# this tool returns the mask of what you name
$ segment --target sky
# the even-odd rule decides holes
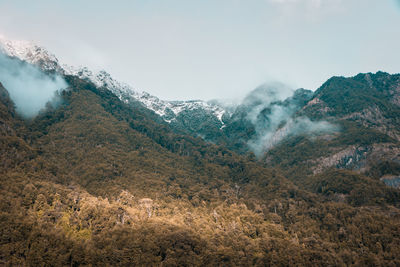
[[[331,76],[352,76],[362,72],[375,72],[380,70],[392,73],[400,73],[400,0],[394,0],[167,0],[120,0],[116,1],[102,0],[34,0],[0,0],[0,34],[12,39],[32,40],[45,47],[57,56],[61,62],[73,65],[83,65],[95,70],[104,69],[114,77],[131,85],[139,91],[144,90],[165,100],[212,99],[225,99],[240,98],[262,83],[274,81],[283,82],[293,88],[316,89]]]

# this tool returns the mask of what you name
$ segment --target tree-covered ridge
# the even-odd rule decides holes
[[[193,115],[193,121],[189,124],[179,129],[187,133],[224,146],[239,153],[255,152],[259,157],[265,152],[296,135],[309,135],[314,128],[315,135],[327,132],[338,132],[342,129],[346,136],[341,136],[340,144],[360,143],[367,144],[377,143],[372,139],[385,140],[400,140],[399,118],[400,112],[399,102],[400,96],[400,75],[392,75],[381,72],[375,74],[369,73],[347,78],[343,77],[332,77],[315,92],[303,89],[296,90],[292,96],[285,98],[281,95],[288,90],[283,84],[268,84],[258,87],[245,98],[240,105],[233,108],[230,115],[224,117],[224,126],[218,129],[219,125],[200,113],[196,115],[186,114],[185,120],[190,121]],[[199,123],[198,127],[190,128],[194,121]],[[329,129],[325,131],[318,130],[321,125]],[[177,130],[172,122],[173,129]],[[294,130],[296,127],[301,129]],[[349,130],[352,134],[348,135]]]
[[[326,82],[314,93],[314,97],[306,108],[306,112],[315,116],[332,116],[336,117],[349,115],[353,113],[360,112],[368,108],[378,108],[382,114],[384,118],[393,119],[393,122],[398,122],[398,117],[400,110],[399,95],[400,97],[400,74],[391,75],[387,73],[379,72],[375,74],[370,73],[366,74],[360,74],[354,77],[349,78],[339,77],[335,77],[331,78]],[[318,114],[318,108],[326,112]]]
[[[374,179],[379,179],[387,175],[398,176],[397,166],[400,159],[399,137],[400,129],[400,108],[398,100],[400,95],[400,75],[392,75],[381,72],[374,74],[360,74],[352,78],[336,77],[331,78],[315,92],[313,98],[294,116],[307,116],[312,120],[324,120],[338,126],[339,131],[313,137],[309,135],[301,135],[287,138],[267,152],[265,158],[268,163],[291,169],[293,173],[307,173],[311,174],[320,173],[329,168],[349,169],[369,175],[374,172]],[[384,173],[378,170],[382,164],[387,164]],[[383,173],[378,178],[377,173]]]
[[[5,265],[90,265],[94,266],[117,265],[215,266],[316,265],[399,265],[400,233],[399,191],[388,187],[378,181],[351,171],[332,170],[314,175],[294,157],[284,164],[285,153],[276,153],[267,165],[256,160],[251,154],[239,155],[223,146],[206,143],[203,139],[177,133],[140,105],[124,103],[109,91],[72,76],[66,76],[69,88],[61,94],[62,104],[56,109],[47,109],[33,120],[25,121],[18,117],[4,87],[0,92],[1,132],[0,235],[0,262]],[[301,147],[310,161],[318,154],[317,147],[324,142],[352,143],[352,136],[341,135],[332,139],[311,140],[304,136],[296,137],[293,144],[286,147]],[[366,129],[359,142],[368,143],[379,135]],[[381,143],[393,143],[385,134]],[[287,166],[298,167],[295,172]]]

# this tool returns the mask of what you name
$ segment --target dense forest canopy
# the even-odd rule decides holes
[[[210,132],[214,142],[192,135],[190,131],[167,124],[154,113],[138,103],[126,103],[110,91],[75,76],[63,76],[69,88],[58,93],[61,100],[56,107],[49,105],[33,118],[23,118],[17,112],[6,88],[0,84],[0,262],[5,265],[76,266],[80,265],[113,266],[121,265],[206,266],[327,265],[334,266],[355,265],[400,266],[400,191],[384,184],[380,178],[400,176],[399,153],[399,107],[394,95],[399,89],[399,75],[378,74],[361,74],[352,78],[332,78],[311,96],[306,91],[298,91],[305,97],[298,101],[303,106],[293,111],[293,117],[307,116],[311,121],[322,119],[341,127],[339,131],[311,136],[304,132],[286,137],[257,159],[244,145],[247,141],[233,144],[246,123],[234,118],[217,136]],[[372,107],[380,112],[381,120],[376,120],[367,110]]]

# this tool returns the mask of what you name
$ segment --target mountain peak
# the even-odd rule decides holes
[[[44,48],[30,41],[11,40],[0,36],[0,51],[9,56],[14,57],[26,62],[37,66],[46,71],[54,71],[64,75],[72,75],[91,82],[97,87],[102,88],[106,88],[112,92],[125,103],[135,102],[139,102],[143,105],[157,114],[166,122],[176,121],[178,114],[185,110],[190,111],[196,110],[197,111],[201,110],[205,113],[209,114],[214,117],[223,125],[222,117],[227,111],[219,105],[200,100],[184,101],[166,101],[161,99],[146,92],[137,91],[131,86],[115,79],[106,70],[94,71],[84,66],[72,66],[60,63],[56,56]]]
[[[11,56],[17,57],[21,59],[28,58],[28,54],[29,54],[36,50],[38,47],[36,44],[31,41],[17,40],[11,40],[2,35],[0,35],[0,50],[5,53]]]
[[[51,53],[47,50],[31,41],[17,40],[10,40],[3,36],[0,36],[0,51],[5,54],[11,57],[19,58],[19,59],[38,66],[45,71],[56,71],[60,72],[61,70],[58,60],[55,55]]]

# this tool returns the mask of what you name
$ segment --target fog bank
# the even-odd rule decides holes
[[[26,63],[14,58],[11,58],[1,53],[0,54],[0,81],[8,91],[11,98],[16,106],[16,111],[25,118],[31,118],[36,116],[42,108],[43,109],[48,102],[54,107],[56,107],[60,101],[58,94],[61,91],[67,88],[67,84],[63,78],[55,74],[47,74],[43,72],[37,67]]]
[[[340,130],[338,126],[326,121],[314,121],[305,116],[296,117],[296,113],[312,98],[313,91],[303,89],[293,90],[281,83],[275,83],[264,84],[253,91],[244,99],[242,107],[246,113],[246,119],[254,125],[255,134],[247,143],[248,147],[258,156],[262,156],[265,152],[277,144],[285,138],[290,136],[301,135],[306,135],[313,136],[323,134],[336,132]]]

